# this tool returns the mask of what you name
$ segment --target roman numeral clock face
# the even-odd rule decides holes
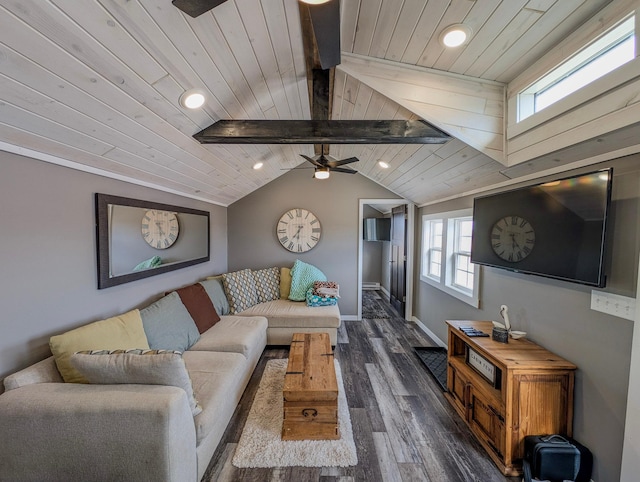
[[[176,241],[179,234],[179,225],[177,216],[174,212],[155,210],[149,210],[144,214],[141,225],[141,229],[143,238],[151,247],[158,249],[166,249],[172,246]]]
[[[294,208],[283,214],[279,220],[276,227],[278,240],[284,248],[292,252],[302,253],[311,250],[319,242],[321,235],[321,226],[319,221],[315,215],[306,209]]]
[[[531,253],[535,244],[535,232],[531,224],[525,219],[519,216],[513,215],[504,217],[495,223],[491,232],[491,244],[494,251],[499,257],[507,261],[515,263],[521,261]]]

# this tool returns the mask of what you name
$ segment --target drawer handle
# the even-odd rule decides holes
[[[313,418],[317,416],[318,415],[318,411],[316,409],[310,408],[306,408],[302,410],[302,415],[306,418],[312,417]]]

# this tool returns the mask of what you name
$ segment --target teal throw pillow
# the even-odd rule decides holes
[[[191,316],[182,302],[177,292],[173,291],[140,311],[144,330],[151,349],[174,350],[183,352],[188,350],[200,337],[199,330]]]
[[[314,266],[303,262],[299,260],[296,260],[291,271],[292,278],[289,299],[293,301],[305,301],[306,297],[306,293],[309,288],[313,288],[314,281],[327,281],[327,278],[321,270]]]

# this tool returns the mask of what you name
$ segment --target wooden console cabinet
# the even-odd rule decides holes
[[[499,343],[488,337],[470,337],[458,328],[468,325],[491,335],[492,321],[475,321],[457,320],[448,322],[448,391],[445,396],[461,416],[505,476],[513,476],[522,474],[522,458],[524,454],[524,436],[529,435],[550,434],[554,433],[572,436],[574,373],[576,366],[526,339],[515,340],[510,338],[508,343]]]

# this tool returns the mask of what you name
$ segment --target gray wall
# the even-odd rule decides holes
[[[363,241],[362,262],[362,282],[377,282],[383,285],[382,272],[382,251],[383,241]],[[363,205],[363,218],[374,218],[385,217],[380,212],[368,205]]]
[[[256,269],[273,266],[292,266],[296,259],[315,265],[325,273],[328,279],[339,283],[341,298],[339,302],[341,315],[357,315],[357,268],[359,199],[364,198],[380,199],[397,198],[393,193],[360,175],[334,174],[327,180],[321,181],[312,179],[312,170],[298,169],[289,172],[229,206],[228,211],[228,228],[229,250],[228,267],[230,271],[246,268]],[[284,249],[277,240],[275,226],[281,215],[288,210],[297,207],[308,209],[317,216],[322,226],[322,237],[317,246],[307,253],[293,254]]]
[[[511,322],[514,329],[528,332],[528,338],[577,365],[575,393],[574,437],[592,450],[595,457],[593,480],[599,482],[619,480],[633,325],[631,321],[590,310],[591,288],[576,284],[516,273],[494,268],[482,267],[480,310],[476,309],[421,281],[417,267],[414,315],[443,341],[447,339],[445,319],[500,320],[499,309],[501,304],[508,304]],[[612,205],[613,221],[609,234],[609,261],[607,291],[634,297],[636,284],[640,240],[638,216],[640,204],[640,155],[600,165],[596,167],[614,166],[613,197]],[[471,207],[473,199],[469,197],[450,202],[421,208],[418,218],[419,225],[423,214],[442,212]],[[420,246],[421,225],[417,230],[417,246]],[[591,171],[593,167],[580,171]]]
[[[75,170],[0,151],[0,216],[1,236],[0,263],[0,378],[50,355],[48,341],[50,336],[98,319],[111,316],[148,304],[166,291],[194,282],[208,275],[227,270],[227,255],[226,208]],[[97,280],[94,194],[97,192],[177,205],[209,211],[211,219],[211,262],[205,263],[102,290],[97,290]]]

